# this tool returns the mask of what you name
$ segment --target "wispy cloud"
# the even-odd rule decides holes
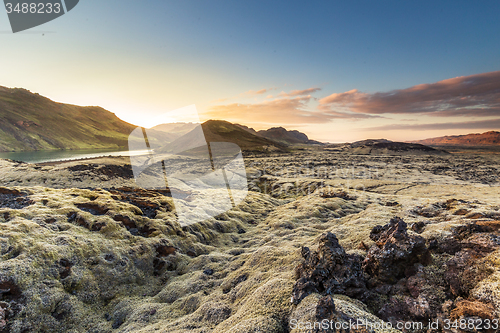
[[[323,115],[323,119],[326,121],[334,119],[342,119],[359,120],[363,119],[380,118],[385,118],[382,116],[357,113],[350,112],[332,111],[328,111],[319,113]]]
[[[250,96],[255,96],[265,94],[265,93],[270,91],[274,89],[272,88],[268,89],[261,89],[256,91],[252,90],[246,91],[248,92],[243,93],[243,95]]]
[[[322,90],[319,88],[311,87],[313,88],[310,88],[302,90],[293,90],[288,93],[282,92],[278,95],[280,96],[291,97],[296,96],[309,95]]]
[[[439,130],[462,129],[496,129],[500,128],[500,117],[499,119],[485,120],[478,121],[460,122],[437,123],[417,124],[394,124],[375,127],[364,128],[365,131],[376,131],[399,130],[414,130],[418,131],[427,130]]]
[[[355,89],[345,92],[332,94],[319,100],[319,109],[326,111],[346,110],[362,114],[402,114],[423,113],[431,115],[451,117],[456,116],[500,116],[500,71],[499,71],[454,78],[428,84],[421,84],[405,89],[370,94],[361,92]]]
[[[220,98],[210,101],[210,103],[221,103],[226,101],[230,99],[227,98]]]
[[[217,104],[231,100],[239,99],[243,98],[256,97],[263,95],[274,90],[276,90],[279,88],[273,87],[271,88],[265,88],[258,90],[251,90],[241,93],[238,95],[226,98],[220,98],[210,101],[209,103],[213,104]],[[266,98],[272,98],[272,95],[270,95]]]

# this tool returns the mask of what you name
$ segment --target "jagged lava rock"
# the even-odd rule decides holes
[[[365,277],[361,268],[361,264],[362,256],[347,254],[340,244],[334,234],[328,232],[320,236],[318,250],[313,252],[307,247],[302,247],[302,257],[306,260],[296,268],[296,275],[298,280],[294,286],[292,296],[292,302],[297,305],[304,298],[313,292],[325,294],[343,294],[352,297],[363,299],[363,294],[367,293]]]
[[[405,271],[416,263],[420,263],[425,265],[429,264],[431,257],[425,243],[425,239],[421,236],[409,235],[407,232],[407,225],[400,217],[394,217],[384,226],[376,226],[370,234],[370,238],[376,243],[369,250],[362,264],[363,269],[371,276],[382,282],[391,283],[396,283],[399,279],[405,275]]]

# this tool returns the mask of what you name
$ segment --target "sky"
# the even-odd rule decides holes
[[[20,33],[12,34],[5,9],[0,8],[0,86],[24,88],[63,103],[101,106],[128,122],[145,127],[151,126],[166,113],[194,104],[202,120],[221,119],[244,124],[257,129],[280,126],[305,132],[310,138],[326,142],[342,142],[373,138],[407,141],[440,136],[483,132],[500,128],[500,1],[311,1],[252,1],[82,0],[72,11],[51,22]]]

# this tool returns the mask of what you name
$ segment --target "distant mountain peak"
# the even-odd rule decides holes
[[[363,146],[373,146],[379,144],[389,143],[393,143],[394,142],[386,139],[364,139],[366,140],[357,141],[350,144],[352,147]]]
[[[257,132],[259,136],[279,142],[286,145],[305,144],[321,144],[320,142],[309,139],[307,135],[299,131],[295,130],[288,130],[283,127],[273,127],[267,130],[261,130]]]

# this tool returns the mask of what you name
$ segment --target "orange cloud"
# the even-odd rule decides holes
[[[289,98],[285,98],[266,101],[260,103],[246,104],[235,103],[224,105],[213,106],[207,111],[203,113],[204,117],[215,119],[222,119],[235,122],[252,123],[283,124],[293,124],[322,123],[327,122],[333,119],[359,119],[379,117],[379,116],[360,114],[354,114],[349,112],[329,111],[325,112],[316,110],[310,110],[307,105],[311,99],[311,95]]]
[[[306,110],[306,104],[310,101],[310,96],[290,99],[280,99],[269,101],[265,101],[261,103],[247,104],[231,103],[233,104],[213,106],[203,115],[210,118],[222,119],[231,121],[250,122],[281,123],[297,123],[310,122],[317,123],[323,120],[314,113]]]
[[[349,111],[364,114],[386,114],[423,113],[438,116],[500,116],[500,71],[467,76],[448,79],[434,83],[418,85],[405,89],[370,94],[361,92],[355,89],[345,92],[332,94],[319,100],[319,109],[325,111]]]
[[[355,89],[342,93],[334,93],[330,95],[319,100],[320,105],[324,105],[339,104],[345,105],[347,104],[357,102],[355,101],[362,98],[362,97],[367,95],[368,94],[359,93],[357,89]]]

